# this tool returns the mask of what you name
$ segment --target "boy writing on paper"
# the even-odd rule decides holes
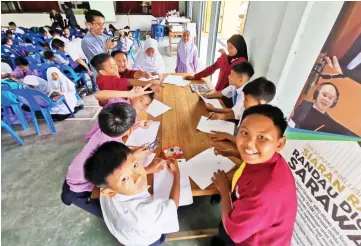
[[[122,142],[123,137],[130,135],[131,129],[135,122],[136,112],[128,103],[114,103],[103,108],[98,117],[99,129],[92,136],[81,152],[76,156],[71,164],[70,164],[62,190],[61,198],[64,204],[69,205],[73,204],[101,218],[102,218],[102,213],[100,207],[99,199],[95,199],[90,196],[97,190],[94,185],[86,180],[84,174],[84,166],[86,159],[90,156],[92,152],[102,144],[109,141]],[[142,146],[133,153],[135,157],[140,160],[151,153],[148,148]],[[154,166],[161,165],[162,163],[155,161],[146,168],[153,168]]]
[[[295,183],[292,173],[286,161],[279,153],[286,143],[286,137],[283,135],[287,126],[287,122],[280,108],[265,104],[248,108],[242,115],[239,133],[236,140],[237,148],[242,159],[246,164],[241,176],[234,177],[231,185],[224,171],[214,173],[213,181],[222,197],[221,207],[222,219],[219,228],[219,234],[212,239],[212,245],[270,245],[285,246],[290,245],[297,211],[297,197]]]
[[[229,108],[217,109],[213,105],[207,104],[206,106],[208,110],[214,112],[218,113],[209,113],[212,115],[211,119],[216,120],[236,119],[239,120],[242,114],[243,110],[243,99],[244,99],[243,95],[242,90],[245,85],[253,75],[254,71],[252,65],[248,62],[242,62],[233,66],[233,67],[229,76],[229,81],[230,85],[221,91],[215,91],[211,93],[207,94],[207,93],[202,95],[206,98],[220,98],[224,96],[228,98],[232,98],[233,103],[233,107]]]
[[[159,199],[153,199],[148,191],[147,176],[148,171],[143,166],[138,163],[137,159],[129,148],[123,144],[118,142],[108,142],[101,145],[86,162],[84,169],[86,179],[91,183],[101,188],[100,195],[101,206],[105,222],[109,230],[118,241],[123,245],[131,245],[135,246],[150,245],[159,245],[164,242],[167,233],[174,232],[179,230],[177,211],[179,205],[180,191],[180,174],[176,160],[169,161],[168,165],[174,176],[172,188],[169,199],[164,201]],[[163,167],[159,166],[152,170],[153,173],[160,171]],[[164,160],[161,164],[166,164]]]

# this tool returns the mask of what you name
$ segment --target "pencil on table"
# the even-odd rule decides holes
[[[325,127],[325,125],[321,125],[321,126],[317,128],[314,130],[315,132],[318,131],[324,127]]]

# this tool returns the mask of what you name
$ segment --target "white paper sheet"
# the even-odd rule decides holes
[[[227,158],[220,155],[214,155],[214,148],[210,148],[202,152],[196,156],[189,160],[187,162],[184,166],[184,170],[201,189],[205,189],[214,182],[212,182],[213,173],[218,170],[222,170],[226,172],[230,171],[235,165],[231,160]]]
[[[150,105],[149,106],[147,110],[147,112],[153,116],[154,117],[156,117],[162,114],[171,109],[170,107],[155,99],[154,99]]]
[[[152,162],[156,155],[156,153],[153,153],[149,155],[144,158],[143,160],[139,161],[139,163],[143,165],[145,167],[150,166],[148,165]]]
[[[160,172],[154,174],[154,179],[153,183],[154,187],[154,197],[157,199],[167,200],[169,197],[173,183],[173,179],[174,177],[172,173],[169,169],[165,169]],[[179,205],[184,206],[192,204],[193,202],[192,192],[189,177],[186,171],[184,171],[184,165],[186,165],[186,159],[179,159],[178,163],[180,171],[180,185],[181,187],[180,192],[180,196]]]
[[[201,95],[200,94],[200,98],[204,100],[203,101],[207,104],[210,104],[214,106],[216,108],[221,109],[223,108],[219,100],[217,99],[208,99]]]
[[[235,123],[222,120],[210,120],[212,119],[207,120],[208,118],[209,117],[201,116],[201,118],[197,126],[197,129],[203,132],[210,133],[212,132],[210,131],[217,131],[224,132],[228,133],[232,135],[234,134],[234,131]]]
[[[147,78],[143,77],[138,79],[140,81],[146,81],[144,82],[155,80],[160,79],[159,75],[155,75],[153,76],[149,77],[151,78]]]
[[[167,84],[171,84],[184,87],[188,85],[190,82],[190,80],[187,80],[183,79],[183,76],[175,75],[168,75],[163,81],[163,83]]]
[[[144,144],[153,142],[156,138],[160,123],[159,121],[154,121],[149,127],[148,129],[144,129],[139,127],[131,133],[131,134],[128,138],[125,144],[128,146],[141,146]]]

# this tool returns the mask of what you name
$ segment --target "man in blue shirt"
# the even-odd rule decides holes
[[[115,42],[108,36],[103,33],[105,28],[104,19],[104,15],[100,12],[96,10],[90,10],[85,14],[86,24],[90,31],[85,35],[81,43],[82,49],[89,62],[96,54],[106,53],[110,50],[115,47],[117,43]],[[95,80],[96,76],[96,70],[92,67],[93,74],[92,83],[93,88],[92,89],[94,93],[98,88]]]

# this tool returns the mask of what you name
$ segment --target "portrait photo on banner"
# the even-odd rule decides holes
[[[335,23],[313,67],[291,115],[289,126],[297,128],[316,132],[337,134],[355,137],[361,137],[361,17],[361,2],[345,2]]]

